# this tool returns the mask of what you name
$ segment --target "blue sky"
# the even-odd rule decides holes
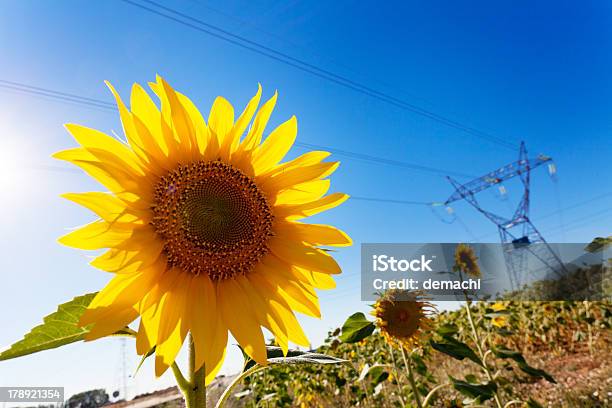
[[[582,242],[610,233],[612,194],[610,183],[612,84],[612,6],[605,2],[478,2],[462,3],[402,2],[384,4],[293,0],[287,3],[230,1],[223,2],[189,1],[164,3],[170,7],[408,102],[514,143],[524,139],[532,156],[542,152],[555,158],[559,178],[554,184],[543,167],[533,174],[532,218],[544,235],[552,242]],[[361,94],[116,0],[97,3],[18,1],[5,2],[0,17],[0,79],[38,86],[111,102],[111,96],[101,81],[108,79],[125,95],[133,82],[146,83],[159,73],[207,112],[216,95],[224,95],[240,110],[261,83],[268,97],[278,88],[280,96],[272,122],[277,125],[296,113],[299,124],[298,141],[478,176],[516,159],[517,152]],[[60,246],[55,240],[68,228],[88,222],[92,215],[58,197],[62,192],[95,190],[99,187],[81,173],[44,170],[44,166],[65,166],[50,159],[50,153],[74,145],[61,124],[76,122],[108,132],[121,132],[117,116],[111,112],[0,88],[0,229],[2,240],[0,270],[4,277],[0,290],[0,346],[10,345],[61,303],[77,295],[99,289],[110,276],[87,266],[88,254]],[[332,222],[349,232],[356,244],[337,253],[344,271],[334,292],[322,293],[323,320],[301,319],[315,346],[353,311],[369,309],[359,298],[359,243],[364,242],[418,242],[497,241],[496,229],[463,202],[453,206],[461,221],[442,223],[428,207],[353,200],[316,220]],[[88,344],[78,344],[0,364],[0,385],[64,385],[69,394],[94,387],[118,388],[120,368],[120,344],[115,338]],[[333,181],[333,188],[355,196],[414,201],[444,201],[453,191],[442,176],[339,156],[342,164]],[[148,365],[129,383],[132,395],[173,383],[170,374],[154,381],[152,367]],[[484,193],[482,202],[503,213],[520,195],[519,185],[509,183],[507,203],[492,191]],[[232,373],[240,365],[237,352],[232,353],[223,371]],[[129,368],[138,362],[128,342]]]

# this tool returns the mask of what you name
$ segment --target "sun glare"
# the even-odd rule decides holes
[[[29,169],[23,168],[22,159],[24,156],[23,148],[17,143],[11,140],[8,141],[4,140],[0,142],[0,195],[2,198],[0,206],[3,207],[10,203],[14,203],[20,197],[24,194],[26,185],[25,181]]]

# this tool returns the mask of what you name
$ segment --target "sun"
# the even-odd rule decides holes
[[[321,314],[316,290],[336,287],[332,276],[342,271],[325,247],[352,245],[349,236],[333,226],[302,222],[308,217],[338,206],[349,197],[344,193],[327,194],[330,187],[329,176],[338,168],[339,162],[324,161],[330,153],[318,151],[308,152],[290,161],[282,162],[297,137],[297,118],[292,117],[267,134],[267,125],[277,100],[276,93],[260,107],[261,86],[240,115],[235,116],[233,106],[221,96],[215,100],[207,119],[186,96],[176,91],[160,76],[150,87],[159,100],[160,108],[140,85],[133,85],[129,110],[112,86],[108,84],[116,99],[127,143],[98,131],[79,125],[65,125],[80,146],[53,155],[76,165],[105,186],[106,192],[70,193],[63,196],[93,211],[99,218],[61,238],[62,244],[86,250],[107,249],[104,253],[93,260],[91,265],[114,274],[113,279],[97,295],[81,319],[81,325],[92,325],[88,340],[106,336],[139,318],[136,351],[142,355],[155,348],[156,374],[160,375],[172,364],[188,333],[194,338],[196,368],[205,367],[207,382],[214,378],[223,361],[229,332],[248,355],[261,364],[266,364],[266,351],[262,327],[272,333],[283,350],[287,352],[289,342],[308,347],[309,342],[296,317],[295,312],[318,318]]]

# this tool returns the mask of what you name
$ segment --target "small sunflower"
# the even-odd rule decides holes
[[[455,264],[458,269],[472,277],[477,278],[481,277],[481,272],[477,261],[478,259],[475,254],[471,246],[464,244],[458,244],[455,251]]]
[[[498,312],[507,310],[507,305],[503,302],[497,302],[493,304],[489,307],[495,312]]]
[[[491,320],[491,324],[499,328],[502,328],[508,325],[508,317],[505,315],[496,315],[498,316],[494,316]]]
[[[431,329],[430,315],[435,311],[435,307],[426,300],[422,298],[420,292],[414,292],[394,289],[384,292],[375,303],[374,308],[371,314],[377,318],[376,323],[385,339],[389,344],[410,349],[418,346],[425,331]]]
[[[321,317],[316,289],[330,289],[336,287],[331,275],[341,273],[338,263],[320,246],[348,246],[352,241],[345,233],[331,226],[299,222],[305,218],[337,206],[349,197],[340,193],[326,194],[330,186],[329,176],[338,166],[339,162],[324,162],[330,153],[319,151],[308,152],[290,161],[280,163],[294,142],[297,132],[297,118],[292,117],[262,138],[277,99],[276,94],[259,108],[261,87],[236,119],[231,103],[221,97],[216,98],[206,121],[192,101],[159,78],[149,85],[160,101],[160,110],[141,86],[135,84],[132,89],[129,110],[111,85],[107,83],[117,102],[126,142],[89,128],[73,124],[65,125],[81,147],[58,152],[53,156],[77,165],[104,186],[109,192],[70,193],[63,196],[93,211],[99,218],[59,239],[62,244],[86,250],[108,249],[92,261],[93,266],[115,274],[107,286],[100,291],[80,320],[80,325],[93,325],[88,340],[109,335],[140,317],[136,344],[137,352],[142,355],[156,347],[156,375],[160,375],[172,364],[188,333],[192,335],[195,352],[195,369],[205,366],[207,384],[212,380],[223,363],[229,331],[250,357],[262,364],[266,364],[266,350],[262,327],[269,330],[286,353],[289,341],[307,347],[309,343],[293,312]]]

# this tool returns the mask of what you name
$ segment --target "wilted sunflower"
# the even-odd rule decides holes
[[[463,272],[467,274],[472,277],[477,278],[481,276],[480,268],[477,261],[478,259],[475,254],[471,246],[462,243],[457,245],[455,252],[455,265]]]
[[[429,302],[421,296],[420,292],[415,292],[393,289],[385,292],[379,297],[374,306],[374,310],[370,313],[377,318],[376,323],[388,344],[410,349],[418,346],[425,331],[431,329],[430,315],[435,311],[435,307]]]
[[[116,275],[94,299],[80,321],[81,325],[93,325],[86,339],[95,339],[111,334],[140,317],[136,346],[141,355],[156,347],[156,375],[160,375],[172,364],[188,333],[193,337],[196,370],[205,365],[207,383],[214,378],[224,359],[228,329],[250,357],[262,364],[266,362],[266,349],[261,327],[267,328],[286,352],[289,341],[307,347],[309,343],[293,311],[320,318],[318,298],[315,289],[330,289],[336,286],[331,276],[341,272],[335,260],[318,246],[347,246],[352,240],[343,232],[329,225],[308,224],[298,221],[341,204],[348,196],[340,193],[326,194],[331,183],[327,178],[338,166],[339,162],[322,162],[330,153],[313,151],[279,164],[294,142],[297,131],[296,117],[292,117],[272,131],[262,143],[262,138],[277,98],[276,94],[257,111],[261,95],[261,87],[236,120],[232,105],[222,97],[216,98],[206,121],[190,99],[174,90],[161,77],[149,85],[160,100],[161,111],[141,86],[133,85],[129,111],[112,86],[107,83],[116,99],[127,143],[90,128],[72,124],[66,126],[81,147],[58,152],[54,157],[74,163],[107,188],[109,192],[70,193],[63,196],[97,213],[99,219],[59,239],[62,244],[86,250],[109,249],[91,262],[93,266]]]

